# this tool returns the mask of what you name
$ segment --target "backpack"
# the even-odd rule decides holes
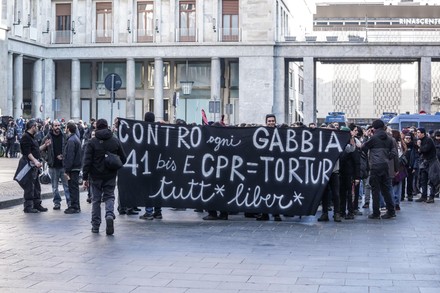
[[[6,134],[7,139],[11,139],[15,137],[15,131],[13,127],[9,127],[7,131],[7,136]]]
[[[365,179],[368,178],[369,174],[369,168],[368,157],[366,153],[361,151],[360,154],[360,177],[361,179]]]

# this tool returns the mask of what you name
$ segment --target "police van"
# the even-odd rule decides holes
[[[402,129],[407,128],[414,126],[418,128],[422,127],[426,129],[426,131],[432,130],[436,130],[440,129],[440,112],[438,112],[434,115],[426,114],[400,114],[394,117],[388,122],[388,126],[393,129],[401,131]]]
[[[336,122],[338,122],[339,126],[347,126],[347,120],[344,112],[329,112],[325,119],[325,123],[328,124]]]

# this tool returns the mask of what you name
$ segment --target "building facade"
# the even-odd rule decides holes
[[[300,94],[301,64],[296,62],[282,63],[274,54],[274,45],[294,34],[302,34],[311,27],[313,10],[304,0],[298,3],[282,0],[158,0],[151,1],[131,0],[103,1],[99,0],[41,1],[3,0],[1,8],[0,42],[1,66],[0,107],[2,115],[78,119],[125,117],[140,120],[146,111],[153,111],[159,120],[174,121],[177,117],[190,122],[201,123],[201,109],[207,111],[209,120],[220,120],[223,114],[227,123],[232,124],[256,122],[261,123],[267,113],[276,112],[281,121],[289,122],[301,118],[302,113],[297,110],[303,99]],[[105,80],[112,75],[121,79],[121,87],[116,91],[113,104]],[[276,71],[281,62],[282,74]]]

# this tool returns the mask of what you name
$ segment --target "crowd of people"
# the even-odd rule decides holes
[[[352,220],[357,216],[363,214],[363,209],[370,209],[370,202],[372,212],[368,215],[368,219],[390,219],[396,217],[396,211],[401,211],[400,202],[404,200],[429,203],[434,203],[439,193],[440,179],[440,130],[432,132],[423,128],[409,127],[400,131],[390,129],[380,120],[375,120],[372,125],[365,128],[352,124],[340,127],[339,123],[324,124],[319,127],[348,131],[351,135],[350,141],[345,147],[335,165],[322,198],[322,212],[317,221],[324,222],[329,221],[329,212],[333,212],[333,221]],[[106,233],[111,236],[114,232],[114,211],[117,168],[109,167],[108,159],[116,155],[120,166],[126,162],[126,155],[118,138],[114,127],[110,127],[105,119],[91,120],[89,125],[84,121],[46,120],[34,119],[26,120],[21,117],[15,121],[11,119],[1,133],[7,140],[7,157],[17,157],[17,151],[13,151],[13,145],[18,143],[21,156],[15,177],[24,190],[24,213],[45,212],[49,210],[41,205],[41,189],[39,177],[43,163],[47,165],[53,196],[53,210],[60,210],[63,200],[59,191],[59,183],[62,183],[66,208],[63,213],[72,214],[81,212],[79,193],[80,175],[88,191],[87,202],[92,204],[92,233],[98,233],[101,223],[101,203],[105,204]],[[289,125],[277,125],[275,115],[269,113],[265,119],[265,127],[302,127],[317,128],[316,124],[312,123],[307,126],[300,122]],[[144,220],[162,219],[162,211],[160,206],[150,207],[146,206],[145,213],[139,217]],[[228,212],[210,210],[203,220],[228,220]],[[118,205],[119,214],[136,215],[141,210],[137,207],[123,207]],[[269,214],[244,213],[246,217],[256,218],[259,222],[270,220]],[[146,112],[144,121],[155,122],[154,113]],[[281,215],[273,215],[274,221],[282,221]],[[177,124],[186,124],[180,118]],[[33,166],[28,171],[26,165]]]

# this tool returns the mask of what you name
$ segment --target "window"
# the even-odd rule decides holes
[[[138,2],[137,7],[137,42],[152,42],[155,29],[154,16],[154,3],[151,1],[147,1],[143,2]]]
[[[92,64],[89,62],[81,62],[80,65],[80,88],[83,89],[91,89],[92,87]]]
[[[169,89],[170,87],[170,63],[168,62],[164,62],[163,65],[163,78],[164,76],[163,84],[163,88],[165,89]],[[148,88],[154,88],[154,62],[150,62],[148,65]]]
[[[304,81],[303,77],[299,76],[298,79],[298,88],[299,94],[304,94]]]
[[[177,76],[176,85],[180,87],[180,81],[194,81],[193,88],[210,88],[211,84],[211,63],[209,62],[204,63],[188,63],[188,70],[186,67],[186,63],[180,63],[176,64],[177,68]]]
[[[104,81],[107,75],[112,73],[116,73],[121,77],[122,83],[121,88],[126,88],[126,62],[101,62],[97,64],[98,69],[97,70],[97,81]],[[139,89],[143,87],[142,82],[144,76],[143,73],[143,62],[135,62],[135,88]]]
[[[71,4],[67,4],[65,3],[63,4],[56,4],[56,18],[55,39],[55,43],[60,44],[65,44],[70,43],[71,39]]]
[[[96,4],[96,36],[95,41],[100,42],[107,43],[112,41],[112,2],[100,2]]]
[[[229,80],[230,88],[233,89],[238,89],[239,83],[239,67],[237,62],[231,62],[230,65],[230,82]]]
[[[179,42],[196,42],[196,8],[195,1],[180,1],[179,6],[180,7],[179,12],[179,21],[180,25],[179,34]]]
[[[222,41],[239,41],[239,17],[238,19],[239,11],[239,0],[223,0],[222,5]]]

